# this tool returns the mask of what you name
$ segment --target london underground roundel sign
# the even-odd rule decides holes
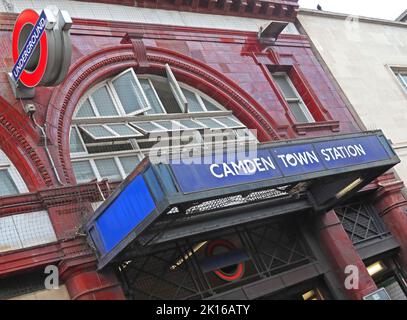
[[[68,12],[55,9],[45,9],[39,14],[32,9],[28,9],[21,12],[16,21],[12,37],[12,54],[14,65],[11,76],[17,87],[23,86],[28,88],[32,88],[38,86],[54,86],[59,84],[65,77],[68,71],[71,61],[71,54],[70,29],[73,24]]]

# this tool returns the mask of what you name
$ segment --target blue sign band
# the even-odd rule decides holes
[[[257,150],[257,155],[245,158],[242,154],[236,154],[235,159],[222,162],[209,162],[185,164],[171,164],[172,170],[183,193],[190,193],[231,186],[235,185],[310,173],[353,166],[378,161],[387,160],[393,157],[387,151],[377,136],[362,136],[362,137],[333,140],[322,142],[298,144],[282,147],[275,147]],[[225,160],[226,155],[222,155]]]
[[[46,15],[44,11],[42,11],[37,22],[36,23],[26,41],[22,51],[21,51],[17,60],[12,70],[13,77],[16,82],[20,79],[21,75],[25,69],[29,60],[31,57],[35,49],[39,43],[42,36],[46,28],[47,20]]]

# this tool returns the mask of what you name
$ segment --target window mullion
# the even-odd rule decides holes
[[[108,81],[107,84],[108,91],[111,96],[113,103],[114,106],[119,115],[127,115],[123,107],[116,91],[112,82],[113,81]]]
[[[199,105],[200,104],[203,111],[206,112],[208,111],[202,99],[198,93],[194,92],[195,96],[198,101]]]
[[[110,132],[116,137],[121,137],[121,135],[117,133],[112,129],[107,125],[109,124],[103,124],[102,127],[103,127]]]
[[[97,107],[91,95],[89,95],[88,99],[94,112],[96,116],[97,117],[101,117],[101,116]]]
[[[150,86],[151,87],[156,98],[159,103],[160,107],[164,114],[167,114],[167,112],[164,106],[163,105],[161,100],[157,93],[155,88],[151,80],[149,79],[147,79]],[[150,106],[151,108],[151,105]]]
[[[114,160],[122,178],[124,180],[127,176],[125,172],[123,167],[122,166],[121,161],[120,161],[118,156],[116,156],[115,155]]]
[[[99,170],[98,170],[95,162],[93,158],[89,158],[89,161],[93,171],[95,178],[96,176],[97,181],[101,181],[102,179],[101,174],[100,176]]]

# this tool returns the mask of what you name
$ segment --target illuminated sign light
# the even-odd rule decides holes
[[[374,162],[388,159],[392,157],[384,147],[377,136],[363,136],[350,139],[343,139],[314,143],[309,143],[279,147],[259,149],[255,157],[248,158],[241,154],[237,154],[235,160],[224,162],[208,163],[207,161],[200,165],[197,161],[191,164],[170,164],[183,193],[188,193],[230,186],[245,183],[255,182],[267,179],[274,179],[316,172]]]
[[[61,83],[65,78],[71,63],[71,57],[72,47],[70,37],[70,29],[72,25],[72,21],[68,13],[54,8],[46,8],[39,15],[36,11],[29,9],[22,11],[15,22],[12,39],[12,55],[14,63],[13,69],[9,75],[9,80],[16,98],[32,98],[34,95],[34,88],[37,86],[55,86]]]
[[[238,194],[244,194],[272,187],[309,181],[313,181],[308,189],[309,203],[298,203],[300,209],[312,207],[316,210],[324,210],[333,206],[337,201],[368,182],[400,161],[381,132],[377,131],[366,134],[356,134],[292,141],[281,141],[270,144],[260,145],[256,153],[245,158],[235,154],[217,153],[195,162],[176,164],[151,163],[146,157],[138,166],[97,210],[86,226],[89,241],[93,244],[98,254],[99,268],[103,268],[120,254],[135,238],[139,239],[138,245],[146,245],[152,241],[164,242],[188,234],[195,234],[198,229],[160,231],[160,237],[152,236],[147,229],[163,216],[170,217],[173,208],[189,208],[212,199]],[[228,272],[246,258],[241,251],[223,253],[223,260],[216,259],[216,264],[209,256],[205,258],[205,268],[208,272],[215,270]],[[176,270],[207,243],[202,242],[180,257],[175,257],[171,270]],[[213,226],[208,220],[203,228],[218,228],[218,223]],[[147,232],[146,237],[142,236],[143,232]],[[286,208],[287,212],[293,209]]]

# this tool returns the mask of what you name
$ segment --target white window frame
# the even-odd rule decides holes
[[[100,115],[93,100],[90,95],[85,98],[80,99],[78,104],[79,108],[76,108],[73,118],[82,119],[92,119],[98,117],[100,117]],[[88,100],[89,103],[95,116],[85,117],[78,117],[77,114],[82,107],[84,102],[86,102]]]
[[[125,114],[123,107],[121,105],[120,101],[116,98],[114,94],[114,90],[108,85],[108,81],[106,80],[105,80],[94,87],[88,97],[91,104],[96,112],[96,117],[106,118],[107,117],[117,117]],[[99,89],[103,87],[107,87],[106,88],[111,99],[112,99],[113,105],[117,112],[117,115],[107,116],[103,116],[100,114],[96,104],[93,99],[93,94]]]
[[[395,67],[391,67],[391,70],[394,76],[396,77],[399,84],[402,88],[405,93],[407,93],[407,82],[403,77],[403,76],[407,76],[407,68]]]
[[[159,114],[154,113],[150,115],[154,115],[167,114],[167,112],[161,101],[160,97],[159,97],[153,84],[150,78],[146,76],[139,76],[138,78],[141,80],[147,80],[149,83],[150,87],[151,87],[156,98],[159,103],[160,108],[163,112]],[[152,111],[153,109],[151,106],[150,101],[148,101],[150,106],[151,108]],[[147,95],[146,98],[148,100]],[[144,88],[143,91],[144,93]],[[146,114],[148,115],[147,112]],[[148,109],[147,111],[149,111]],[[141,86],[141,83],[140,84]]]
[[[232,129],[238,129],[245,128],[247,127],[238,120],[231,116],[223,116],[221,117],[213,118],[213,120],[215,120],[225,126],[225,128]],[[233,126],[229,126],[225,124],[224,124],[219,120],[217,120],[221,118],[227,118],[232,121],[237,123],[238,124]]]
[[[109,86],[112,91],[113,95],[121,109],[122,113],[122,115],[132,116],[136,115],[141,114],[151,109],[151,107],[142,87],[136,74],[133,68],[130,68],[125,70],[113,78],[107,81],[107,85]],[[139,92],[141,93],[141,98],[143,106],[144,107],[140,109],[130,113],[126,113],[118,94],[114,86],[113,82],[128,72],[130,72],[132,75],[134,79]]]
[[[77,135],[79,136],[79,139],[81,144],[85,151],[83,152],[72,152],[70,149],[70,154],[73,155],[78,156],[82,155],[86,155],[88,154],[85,142],[84,141],[77,125],[71,125],[69,136],[69,141],[71,138],[71,134],[72,130],[75,130]]]
[[[205,125],[199,122],[192,118],[184,118],[186,119],[172,120],[172,121],[177,123],[183,130],[181,131],[192,130],[202,130],[207,129],[209,128]],[[197,128],[192,128],[188,127],[180,122],[185,120],[188,120],[194,122],[192,123],[196,123],[201,126],[203,127]]]
[[[28,193],[29,191],[25,183],[20,174],[13,164],[9,159],[5,153],[0,149],[0,170],[6,170],[17,190],[18,190],[18,194]]]
[[[184,94],[181,89],[179,84],[174,75],[169,65],[165,63],[165,66],[167,78],[168,83],[173,94],[181,109],[182,113],[189,113],[188,108],[188,102]]]
[[[115,153],[114,155],[102,154],[87,155],[87,157],[79,158],[72,158],[72,163],[76,162],[87,161],[89,162],[92,169],[93,174],[98,182],[102,180],[105,179],[98,170],[95,160],[113,159],[119,171],[122,180],[124,180],[127,176],[123,167],[120,160],[120,157],[132,156],[136,156],[141,161],[144,156],[140,150],[136,151],[136,152],[132,151],[130,152],[128,151],[120,153]],[[75,177],[78,183],[86,183],[92,180],[77,180],[76,175]],[[115,179],[111,181],[116,181]]]
[[[87,134],[95,141],[106,140],[130,139],[143,136],[143,134],[128,124],[126,123],[106,123],[104,124],[87,124],[79,125],[78,127],[83,130]],[[117,124],[124,125],[133,131],[134,131],[135,135],[120,135],[108,126],[113,124]],[[97,137],[87,130],[87,127],[102,127],[112,134],[114,136],[107,136]]]
[[[282,72],[276,72],[271,74],[274,76],[283,76],[293,91],[296,96],[296,98],[287,98],[277,83],[276,82],[276,86],[288,104],[292,102],[297,103],[299,103],[301,111],[309,123],[313,123],[316,121],[315,120],[310,111],[302,99],[300,95],[287,74],[288,73]],[[294,115],[289,105],[289,109],[295,120],[296,120]]]
[[[136,128],[138,130],[145,133],[146,134],[154,133],[169,132],[169,130],[155,122],[156,121],[141,121],[137,122],[131,122],[130,124]],[[149,131],[146,130],[141,127],[138,126],[139,123],[149,123],[154,125],[154,126],[158,127],[159,130]],[[167,120],[170,121],[172,120]]]

